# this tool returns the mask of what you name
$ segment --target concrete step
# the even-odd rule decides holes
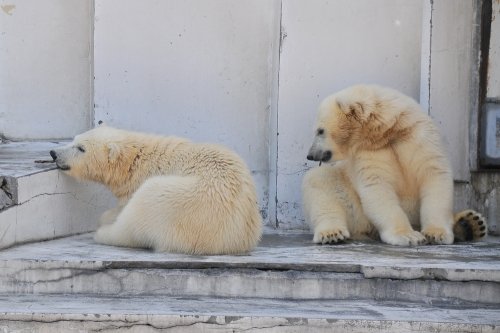
[[[54,163],[35,163],[36,160],[50,160],[49,150],[66,143],[62,142],[11,142],[0,144],[0,248],[5,248],[16,244],[54,238],[91,231],[96,228],[99,215],[113,204],[114,200],[112,194],[101,185],[86,183],[80,183],[56,170]]]
[[[332,246],[312,245],[310,233],[265,233],[261,243],[255,251],[245,256],[194,256],[153,252],[145,250],[114,247],[97,244],[92,240],[92,233],[49,241],[18,246],[0,252],[0,293],[24,294],[64,293],[127,296],[137,295],[229,297],[250,297],[303,300],[311,299],[322,300],[326,299],[349,300],[355,299],[400,301],[427,304],[446,303],[458,305],[472,302],[480,304],[500,305],[500,239],[490,237],[487,242],[463,245],[441,246],[424,246],[404,248],[372,243],[349,242]]]
[[[254,298],[229,298],[146,296],[116,297],[98,296],[32,295],[0,296],[0,331],[17,332],[81,332],[114,332],[118,331],[139,332],[165,331],[172,332],[237,332],[249,330],[268,332],[469,332],[500,332],[500,311],[499,307],[466,305],[455,306],[447,304],[429,305],[411,303],[350,300],[278,300]]]

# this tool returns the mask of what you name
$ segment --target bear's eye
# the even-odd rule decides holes
[[[317,135],[323,135],[324,133],[324,129],[321,128],[317,130]]]
[[[85,151],[84,147],[82,146],[77,146],[77,148],[80,152],[84,153]]]

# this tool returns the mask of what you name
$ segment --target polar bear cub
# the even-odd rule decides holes
[[[469,210],[453,215],[453,184],[452,171],[443,149],[437,128],[414,100],[392,89],[376,86],[359,85],[348,88],[326,98],[320,105],[314,140],[307,156],[309,160],[320,161],[320,166],[308,171],[303,180],[303,206],[306,219],[314,230],[314,243],[333,243],[347,239],[379,238],[386,243],[396,245],[414,245],[426,243],[449,244],[461,240],[476,240],[486,235],[486,221],[479,213]],[[321,162],[326,162],[335,161],[321,166]]]
[[[155,250],[193,254],[232,254],[245,253],[253,249],[259,241],[262,231],[262,222],[257,203],[255,187],[249,171],[244,162],[235,153],[219,145],[194,143],[182,138],[151,135],[117,129],[103,125],[75,137],[71,144],[50,152],[58,167],[70,175],[79,179],[99,182],[107,186],[119,200],[118,206],[104,213],[101,218],[101,225],[94,236],[98,243],[118,246],[150,248]]]

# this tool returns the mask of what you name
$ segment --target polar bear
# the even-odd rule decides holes
[[[103,125],[75,137],[69,145],[49,152],[58,167],[77,179],[94,181],[106,185],[118,199],[118,206],[104,213],[101,218],[101,224],[95,235],[95,242],[116,246],[150,248],[159,251],[204,255],[247,253],[256,246],[262,234],[262,221],[258,207],[255,187],[250,172],[241,158],[231,151],[219,145],[194,143],[182,138],[151,135],[117,129]]]
[[[379,238],[385,243],[404,246],[428,243],[439,244],[450,244],[456,241],[481,239],[486,233],[486,220],[477,212],[468,209],[453,216],[453,185],[452,170],[443,149],[437,128],[414,100],[392,89],[371,85],[359,85],[348,88],[326,98],[320,105],[314,140],[306,159],[320,162],[320,166],[310,170],[305,174],[302,185],[304,214],[307,221],[314,230],[314,243],[334,243],[348,239]]]

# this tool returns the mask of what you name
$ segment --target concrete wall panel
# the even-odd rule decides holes
[[[92,84],[91,65],[92,23],[93,9],[91,0],[14,0],[8,1],[0,0],[0,134],[12,139],[39,139],[68,138],[89,128],[91,123],[92,105]]]

